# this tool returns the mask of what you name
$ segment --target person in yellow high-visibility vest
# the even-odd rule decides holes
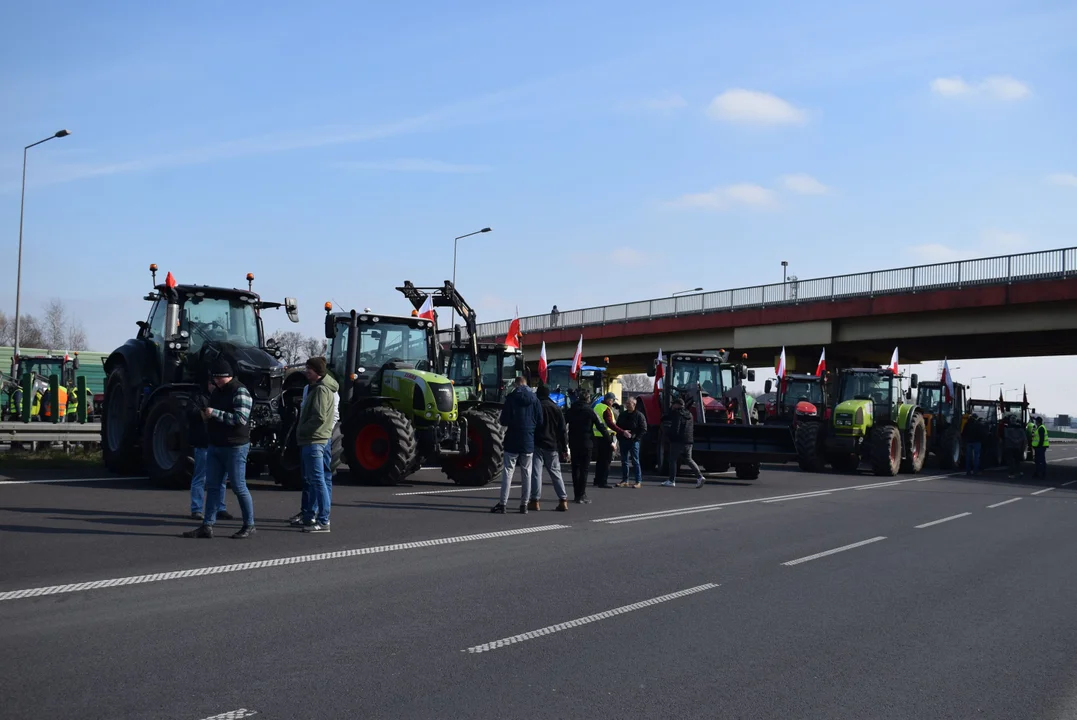
[[[58,389],[58,412],[61,419],[66,416],[68,399],[68,393],[66,387],[60,385]],[[51,389],[42,395],[40,412],[43,419],[48,420],[52,420],[51,413]]]
[[[1035,460],[1034,478],[1046,478],[1046,452],[1050,445],[1049,435],[1041,417],[1036,417],[1035,422],[1035,427],[1032,438],[1031,443],[1034,452]]]
[[[66,412],[69,417],[73,417],[77,416],[79,397],[76,387],[72,386],[67,389],[67,397]]]

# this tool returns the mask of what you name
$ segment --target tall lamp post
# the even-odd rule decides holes
[[[20,348],[21,332],[21,265],[23,242],[23,226],[26,176],[27,152],[30,148],[56,138],[61,138],[70,135],[69,130],[63,129],[44,139],[24,147],[24,157],[22,171],[22,187],[20,203],[20,216],[18,250],[15,325],[14,352],[14,358],[18,357]]]
[[[454,252],[453,267],[452,282],[455,289],[456,283],[457,246],[459,240],[478,234],[490,232],[492,230],[489,226],[482,229],[454,238]],[[455,307],[453,307],[451,313],[451,317],[449,329],[452,330],[455,318]]]
[[[690,293],[696,292],[700,292],[704,289],[702,287],[698,287],[692,289],[679,291],[672,293],[670,297],[676,297],[680,295]]]
[[[789,262],[784,260],[780,262],[783,269],[783,300],[788,300],[787,270]]]

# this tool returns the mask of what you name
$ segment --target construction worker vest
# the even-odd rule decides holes
[[[1050,446],[1050,441],[1046,426],[1042,426],[1033,431],[1031,446],[1034,448],[1042,447],[1046,449]],[[1040,429],[1042,429],[1042,444],[1040,438]]]
[[[63,386],[58,387],[58,411],[61,418],[65,417],[67,410],[68,394],[67,389]],[[50,396],[48,402],[43,402],[40,411],[43,418],[51,418],[52,401]]]
[[[594,413],[598,416],[599,422],[604,425],[606,424],[605,417],[605,412],[611,408],[603,403],[598,403],[594,408]],[[602,433],[597,428],[593,430],[595,437],[602,437]]]

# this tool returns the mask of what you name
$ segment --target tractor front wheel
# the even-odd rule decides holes
[[[956,427],[951,427],[945,433],[941,439],[941,444],[938,450],[938,455],[941,468],[949,470],[959,468],[962,449],[960,434]]]
[[[802,471],[809,472],[819,472],[823,467],[820,444],[820,422],[800,422],[797,426],[795,436],[795,444],[797,452],[799,466]]]
[[[194,464],[193,453],[189,444],[189,422],[185,406],[175,398],[163,397],[154,402],[150,409],[143,427],[142,448],[143,463],[151,482],[161,487],[178,488],[189,487]]]
[[[459,456],[451,456],[442,463],[443,472],[457,485],[476,487],[484,486],[498,477],[502,471],[503,455],[503,433],[498,421],[487,412],[471,411],[464,414],[468,424],[468,454]]]
[[[915,474],[922,470],[927,454],[927,441],[925,421],[923,415],[918,411],[910,415],[904,440],[906,444],[904,456],[901,465],[901,472]]]
[[[877,427],[872,430],[873,435],[870,454],[871,467],[876,476],[895,476],[900,468],[902,457],[902,439],[900,431],[896,426],[889,425]]]
[[[140,460],[137,449],[137,434],[134,390],[128,386],[126,368],[121,365],[113,369],[109,375],[106,384],[101,421],[101,444],[104,463],[108,470],[117,473],[129,473],[137,471]]]
[[[344,424],[344,452],[352,476],[358,483],[390,486],[398,484],[413,470],[417,452],[417,443],[412,425],[402,413],[389,407],[379,406],[360,410]]]

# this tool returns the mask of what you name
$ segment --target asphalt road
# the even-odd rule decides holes
[[[977,479],[926,472],[889,481],[867,475],[803,474],[782,466],[767,468],[756,483],[661,488],[653,478],[641,489],[591,490],[594,504],[553,513],[549,486],[541,513],[490,515],[496,488],[456,492],[434,471],[423,471],[409,487],[369,488],[337,483],[331,535],[303,535],[283,522],[297,509],[298,495],[259,484],[254,497],[259,531],[252,540],[185,540],[187,494],[146,488],[137,480],[0,483],[0,658],[3,718],[404,718],[1056,718],[1077,717],[1077,564],[1073,560],[1073,517],[1077,510],[1077,448],[1057,447],[1047,482],[1010,482],[995,471]]]

